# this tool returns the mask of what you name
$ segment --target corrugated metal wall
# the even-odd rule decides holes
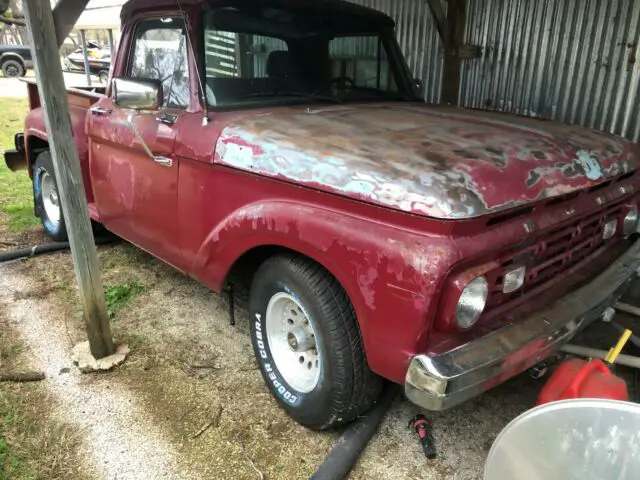
[[[559,120],[622,135],[637,142],[640,138],[640,99],[637,92],[640,87],[640,67],[636,60],[640,53],[640,1],[634,0],[468,0],[466,42],[483,46],[481,59],[464,62],[461,92],[461,105],[492,109]]]
[[[547,118],[578,124],[622,135],[637,142],[640,138],[640,66],[636,61],[640,55],[640,0],[467,0],[466,43],[482,46],[482,58],[463,61],[460,103],[464,106],[489,109]],[[438,103],[442,77],[443,48],[425,0],[352,0],[356,3],[378,9],[392,16],[397,21],[397,36],[414,75],[422,79],[426,87],[425,101]]]
[[[425,87],[425,100],[429,102],[438,102],[440,97],[443,57],[443,48],[440,42],[436,27],[431,14],[425,0],[349,0],[355,3],[379,10],[393,17],[397,24],[396,30],[399,42],[406,57],[410,68],[416,77],[422,79]]]

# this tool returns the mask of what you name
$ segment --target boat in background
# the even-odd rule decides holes
[[[87,54],[90,73],[98,75],[102,77],[105,73],[108,74],[111,64],[111,52],[109,48],[105,48],[96,42],[88,41],[87,44]],[[78,70],[85,71],[83,49],[79,48],[67,56],[67,68],[70,70]]]

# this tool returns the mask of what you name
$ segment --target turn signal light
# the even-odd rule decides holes
[[[526,266],[521,266],[517,268],[508,272],[504,275],[503,286],[503,293],[511,293],[517,290],[523,286],[525,280],[526,270]]]
[[[614,236],[616,232],[617,226],[617,221],[616,219],[608,221],[604,226],[603,233],[603,239],[608,239]]]

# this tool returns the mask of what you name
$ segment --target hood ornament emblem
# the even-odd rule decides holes
[[[581,149],[576,152],[576,156],[575,163],[581,167],[584,172],[585,176],[590,180],[597,180],[603,177],[602,169],[597,159],[596,152],[587,150]]]

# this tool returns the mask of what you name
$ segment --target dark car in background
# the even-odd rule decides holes
[[[0,45],[0,67],[5,77],[23,77],[28,69],[33,67],[33,62],[30,47],[18,45]]]

